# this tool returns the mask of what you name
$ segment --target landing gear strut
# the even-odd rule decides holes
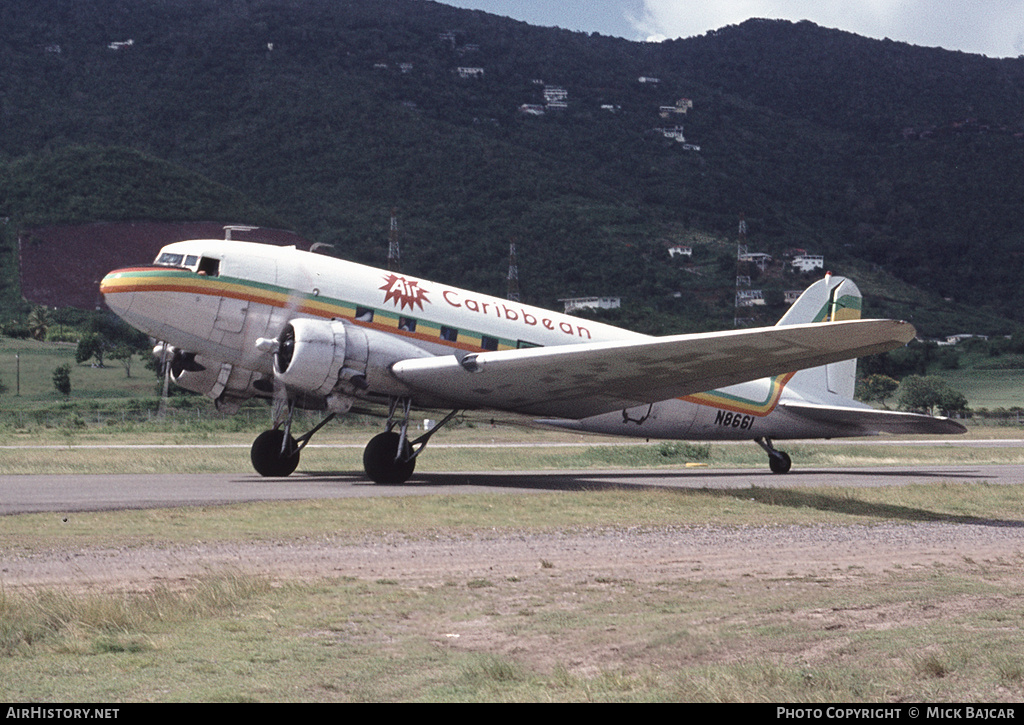
[[[408,426],[412,400],[404,397],[391,400],[386,431],[372,438],[364,450],[363,461],[366,474],[373,482],[381,484],[401,484],[409,480],[413,473],[417,457],[432,436],[459,413],[454,409],[431,429],[412,441],[408,440]],[[251,446],[251,460],[255,470],[264,477],[284,477],[293,473],[299,462],[299,454],[315,433],[336,417],[335,413],[329,414],[316,426],[299,438],[291,436],[291,425],[294,409],[294,401],[288,401],[287,411],[279,414],[273,428],[259,435]]]
[[[276,422],[273,428],[262,433],[253,442],[250,453],[251,461],[255,470],[261,475],[267,477],[285,477],[294,472],[299,462],[299,454],[314,434],[334,418],[336,414],[332,413],[311,430],[297,439],[291,435],[291,423],[295,405],[289,400],[287,415],[283,421]]]
[[[459,411],[453,410],[429,431],[410,442],[407,437],[411,398],[398,398],[391,401],[386,431],[372,438],[364,450],[363,460],[365,473],[376,484],[402,484],[409,480],[413,473],[417,457],[426,445],[432,435],[451,420]],[[401,421],[395,421],[399,406],[401,406]],[[395,433],[396,424],[400,430]]]
[[[758,438],[754,441],[767,452],[769,459],[769,468],[774,473],[789,473],[792,463],[790,457],[786,452],[777,450],[773,445],[770,438]]]

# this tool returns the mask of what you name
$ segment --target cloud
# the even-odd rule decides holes
[[[644,0],[641,11],[627,16],[638,36],[644,38],[689,37],[754,18],[809,20],[824,27],[837,28],[873,38],[887,38],[924,46],[934,46],[997,57],[1024,55],[1024,0],[945,0],[941,4],[930,0],[761,0]]]

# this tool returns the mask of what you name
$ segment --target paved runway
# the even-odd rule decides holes
[[[612,487],[725,488],[759,487],[872,486],[943,482],[986,482],[994,484],[1014,484],[1024,482],[1024,465],[967,465],[963,466],[885,467],[827,469],[795,469],[787,475],[775,475],[764,469],[707,469],[579,471],[427,473],[417,474],[411,482],[401,486],[373,485],[359,472],[298,472],[286,479],[269,479],[250,474],[59,475],[0,475],[0,515],[36,512],[64,512],[156,508],[197,505],[221,505],[256,501],[324,499],[352,497],[493,492],[518,493],[589,490]]]

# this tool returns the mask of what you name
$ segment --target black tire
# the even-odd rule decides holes
[[[775,455],[769,455],[769,465],[770,469],[773,473],[780,474],[788,473],[790,471],[792,463],[789,455],[782,451],[777,451]]]
[[[299,462],[299,455],[294,438],[290,436],[285,455],[282,455],[282,443],[285,433],[280,429],[266,430],[256,438],[251,448],[251,459],[254,469],[261,475],[267,477],[285,477],[290,475],[296,468]]]
[[[384,432],[371,439],[364,450],[363,460],[365,473],[376,484],[403,484],[413,475],[416,459],[411,457],[411,447],[406,440],[402,460],[395,460],[400,438],[400,434],[393,432]]]

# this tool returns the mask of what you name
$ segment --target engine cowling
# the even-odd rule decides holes
[[[325,396],[332,394],[356,395],[366,391],[382,394],[402,394],[408,392],[404,385],[390,375],[390,366],[401,360],[432,356],[429,352],[405,340],[371,329],[364,328],[341,320],[327,321],[300,317],[287,324],[279,337],[274,360],[275,378],[289,388],[311,394]]]
[[[178,386],[197,393],[208,394],[213,390],[217,383],[220,365],[215,363],[211,364],[196,354],[171,347],[165,351],[169,356],[168,360],[170,377]],[[154,350],[154,355],[158,351]]]
[[[175,384],[190,391],[202,394],[215,400],[220,410],[231,412],[244,400],[261,394],[254,386],[259,376],[254,372],[216,361],[207,360],[203,356],[168,346],[159,345],[154,350],[154,355],[167,362],[171,379]]]

